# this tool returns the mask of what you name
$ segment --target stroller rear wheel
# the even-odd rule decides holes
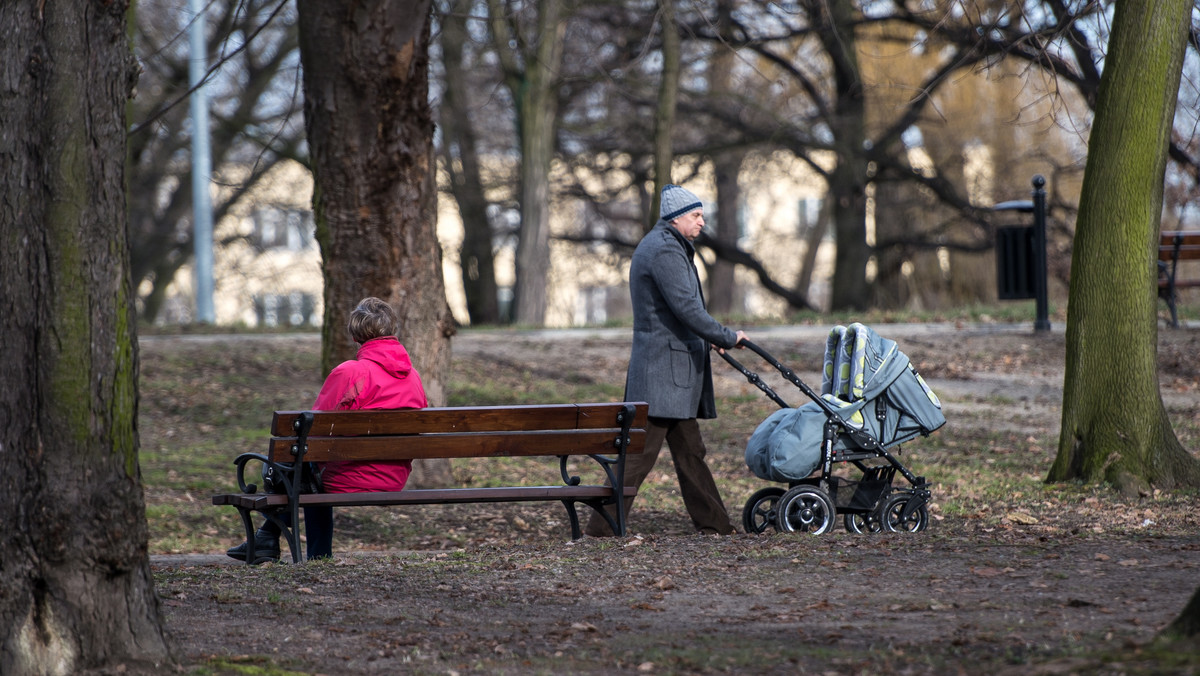
[[[866,533],[877,533],[881,531],[882,527],[879,520],[874,513],[846,513],[843,518],[846,531],[859,534]]]
[[[814,534],[823,534],[832,530],[836,511],[834,503],[824,491],[812,485],[798,485],[787,491],[779,500],[776,519],[778,530],[785,532],[804,532]]]
[[[891,496],[879,511],[879,521],[884,531],[889,532],[922,532],[928,525],[929,519],[927,507],[923,502],[906,517],[903,515],[913,497],[903,494]]]
[[[749,498],[744,507],[742,517],[743,528],[746,533],[759,534],[770,528],[778,529],[776,521],[777,509],[780,497],[786,493],[785,489],[775,486],[759,489]]]

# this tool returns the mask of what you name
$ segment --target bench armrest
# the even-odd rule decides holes
[[[270,464],[270,460],[264,455],[257,453],[244,453],[236,457],[233,462],[237,468],[236,475],[239,490],[243,493],[250,494],[256,493],[258,488],[257,484],[253,483],[247,483],[244,476],[245,468],[250,461],[258,461],[265,465]]]

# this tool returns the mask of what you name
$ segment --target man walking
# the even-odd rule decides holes
[[[645,451],[626,457],[625,485],[639,487],[655,464],[664,440],[669,446],[686,509],[699,533],[728,534],[734,530],[705,458],[706,451],[697,420],[716,418],[709,345],[724,349],[737,346],[746,334],[726,328],[710,316],[705,308],[699,277],[693,259],[695,251],[692,243],[704,227],[703,206],[698,197],[680,186],[666,185],[662,191],[659,221],[637,246],[631,262],[630,287],[633,309],[633,344],[626,382],[625,401],[647,401],[649,410]],[[600,514],[593,514],[584,532],[592,536],[613,535],[611,530]],[[634,500],[627,498],[625,508],[627,516]]]

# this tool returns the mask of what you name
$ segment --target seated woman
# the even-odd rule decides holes
[[[359,302],[349,317],[347,329],[351,338],[360,345],[356,358],[339,364],[327,377],[313,405],[313,410],[400,409],[424,408],[428,405],[422,382],[406,351],[397,339],[398,319],[392,307],[380,298],[368,297]],[[411,470],[411,460],[391,462],[350,462],[324,463],[322,473],[322,491],[331,493],[398,491],[403,489]],[[308,560],[331,557],[333,528],[332,507],[304,507]],[[256,564],[280,558],[280,528],[267,520],[255,533]],[[231,558],[246,561],[247,545],[243,543],[226,551]]]

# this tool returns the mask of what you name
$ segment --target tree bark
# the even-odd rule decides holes
[[[475,132],[470,118],[469,75],[462,63],[465,44],[467,40],[466,18],[471,3],[453,1],[441,23],[441,40],[445,85],[440,114],[446,172],[450,178],[450,190],[456,201],[463,224],[464,236],[459,258],[468,315],[472,325],[497,324],[500,320],[496,282],[494,272],[493,237],[487,213],[488,204],[484,191]]]
[[[0,544],[0,674],[66,674],[131,666],[146,671],[171,660],[149,565],[136,424],[138,359],[125,201],[126,103],[138,73],[126,38],[126,2],[102,3],[2,3],[0,21],[6,31],[0,54],[6,70],[0,109],[0,307],[0,383]]]
[[[431,406],[444,404],[454,322],[445,297],[440,247],[436,237],[436,190],[434,182],[433,119],[428,100],[428,52],[431,14],[429,0],[373,0],[353,5],[300,0],[299,5],[300,47],[304,73],[306,123],[314,176],[314,213],[324,272],[323,372],[356,355],[357,347],[345,331],[349,314],[361,298],[374,295],[391,303],[401,320],[400,337],[421,375]]]
[[[1096,107],[1076,229],[1067,323],[1063,411],[1058,453],[1047,481],[1109,482],[1125,493],[1153,487],[1200,486],[1200,463],[1182,448],[1169,422],[1159,390],[1157,370],[1156,257],[1166,160],[1193,0],[1118,2]]]

